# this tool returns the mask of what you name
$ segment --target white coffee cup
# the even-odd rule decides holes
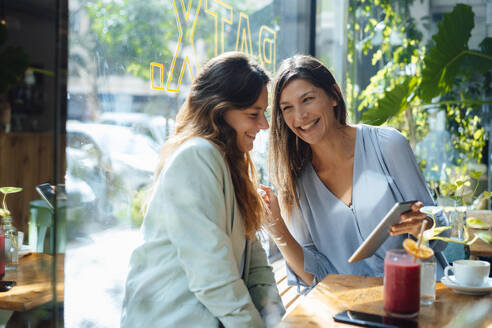
[[[444,271],[446,276],[449,280],[449,271],[452,271],[454,273],[455,281],[459,284],[465,286],[479,286],[483,285],[486,281],[489,275],[490,271],[490,263],[485,261],[471,260],[458,260],[454,261],[452,266],[447,266]]]

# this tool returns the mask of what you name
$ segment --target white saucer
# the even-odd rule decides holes
[[[492,291],[492,278],[489,277],[485,284],[476,287],[466,286],[461,285],[457,283],[454,276],[449,276],[449,280],[445,275],[441,280],[441,282],[456,293],[458,294],[473,295],[483,295],[487,294]]]

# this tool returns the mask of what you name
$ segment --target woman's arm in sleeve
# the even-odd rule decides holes
[[[308,288],[304,290],[304,294],[308,292],[329,273],[336,273],[336,271],[330,263],[328,259],[325,255],[318,251],[313,242],[298,208],[293,207],[291,211],[291,216],[288,222],[288,228],[293,237],[300,247],[303,255],[303,270],[313,276],[309,284],[301,279],[294,272],[287,261],[287,276],[289,285],[298,285],[298,291],[300,290],[299,286],[308,287]]]
[[[286,262],[288,284],[293,285],[298,287],[298,292],[300,292],[300,287],[308,287],[303,291],[303,295],[307,293],[320,281],[329,273],[336,273],[332,268],[330,271],[331,265],[329,261],[326,256],[319,252],[313,244],[301,246],[304,258],[304,270],[312,274],[313,275],[313,279],[310,285],[308,285],[301,279],[294,272]]]
[[[272,267],[268,264],[265,252],[259,240],[257,239],[248,242],[251,249],[250,258],[250,263],[247,282],[246,283],[252,299],[261,316],[267,327],[276,325],[281,319],[285,312],[278,290],[272,270]]]
[[[240,277],[232,249],[232,244],[226,232],[228,218],[226,213],[223,189],[225,171],[222,156],[212,145],[200,145],[186,148],[173,158],[170,166],[165,168],[165,178],[158,181],[158,196],[162,201],[162,218],[171,242],[176,248],[179,261],[187,277],[189,289],[207,309],[227,327],[263,327],[263,322],[252,302],[246,286]]]
[[[435,204],[429,189],[423,175],[420,170],[413,152],[406,138],[398,131],[392,128],[382,128],[378,130],[381,149],[388,170],[392,176],[395,184],[405,200],[421,200],[425,206],[434,206]],[[441,251],[446,248],[447,243],[443,241],[436,241],[431,241],[430,246],[436,251]],[[435,216],[437,226],[443,226],[448,225],[445,215],[441,212]]]
[[[316,250],[299,211],[298,207],[293,207],[291,211],[291,216],[286,222],[282,217],[278,200],[276,195],[270,187],[260,186],[265,192],[262,196],[269,211],[263,226],[268,232],[270,236],[274,241],[281,252],[287,264],[287,274],[289,284],[301,286],[313,286],[325,276],[327,271],[326,269],[328,261],[325,256]]]

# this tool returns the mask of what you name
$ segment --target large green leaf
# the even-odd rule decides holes
[[[449,91],[456,75],[459,71],[462,64],[466,59],[465,55],[468,48],[467,44],[474,26],[474,15],[470,6],[462,4],[456,5],[451,13],[443,15],[443,20],[439,23],[438,32],[432,37],[436,45],[430,49],[428,54],[424,59],[424,68],[422,72],[422,96],[423,100],[428,102],[433,98],[441,93]]]
[[[361,121],[368,124],[375,125],[381,125],[394,116],[398,115],[404,110],[408,103],[408,98],[411,94],[414,88],[415,83],[411,83],[412,78],[408,77],[402,83],[397,85],[392,89],[385,92],[383,97],[379,99],[376,106],[370,108],[361,114]]]
[[[478,72],[483,73],[492,69],[492,37],[486,37],[479,45],[481,52],[476,52],[472,53],[474,58],[473,63],[474,63],[473,70],[474,72]]]
[[[0,191],[3,195],[4,194],[16,193],[22,191],[22,188],[18,187],[2,187],[1,189],[0,187]]]
[[[459,63],[459,67],[456,75],[463,75],[469,77],[476,73],[483,74],[488,71],[492,69],[492,56],[488,56],[481,52],[476,51],[472,51],[464,55],[461,59]]]
[[[492,37],[487,37],[479,44],[480,50],[484,53],[489,56],[492,56]]]
[[[481,51],[475,50],[468,50],[457,62],[456,66],[459,65],[456,75],[461,75],[469,77],[476,73],[483,74],[488,71],[492,69],[492,38],[488,37],[481,42],[479,46]],[[453,81],[450,82],[452,85]],[[451,65],[454,67],[456,65]]]
[[[476,237],[477,236],[485,242],[491,245],[492,245],[492,235],[490,233],[484,232],[480,232],[476,233]]]

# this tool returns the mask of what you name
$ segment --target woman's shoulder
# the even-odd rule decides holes
[[[311,183],[310,182],[309,180],[312,179],[312,174],[311,174],[314,169],[313,170],[312,164],[310,161],[306,161],[303,166],[297,178],[297,183],[300,184],[301,184],[305,182]]]
[[[383,151],[390,151],[399,149],[400,147],[407,146],[408,142],[405,136],[401,132],[396,129],[392,127],[386,126],[374,126],[363,124],[359,124],[358,127],[362,130],[364,135],[370,135],[377,140],[379,145]]]
[[[204,138],[200,137],[194,137],[187,140],[180,145],[173,153],[171,161],[178,159],[182,160],[188,158],[194,158],[198,157],[208,161],[211,160],[223,160],[222,154],[218,148],[210,141]]]
[[[226,170],[226,164],[221,152],[213,143],[206,139],[199,137],[193,137],[184,142],[176,148],[166,162],[161,174],[174,174],[182,172],[188,172],[193,173],[199,176],[198,172],[212,171],[216,176],[220,172]]]
[[[214,177],[221,180],[227,170],[227,165],[220,151],[209,141],[203,138],[198,137],[194,137],[187,140],[177,147],[166,161],[156,181],[156,185],[158,189],[167,184],[174,183],[181,179],[192,179],[196,184],[200,184],[201,182]]]

